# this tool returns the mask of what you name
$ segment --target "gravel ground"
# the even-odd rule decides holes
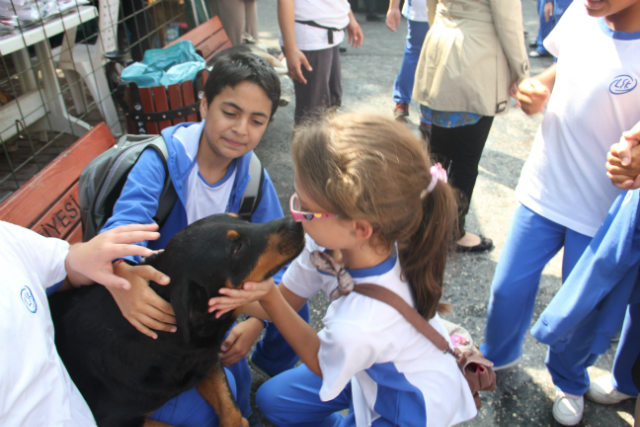
[[[453,313],[444,317],[467,328],[480,343],[483,339],[487,303],[491,281],[516,203],[514,192],[522,165],[527,157],[542,116],[528,117],[519,110],[513,110],[507,114],[496,118],[483,154],[470,212],[467,218],[467,229],[493,238],[496,247],[490,253],[475,255],[459,255],[452,257],[447,268],[444,301],[453,304]],[[524,344],[524,357],[518,367],[497,373],[498,391],[482,394],[483,406],[476,418],[464,424],[470,426],[557,426],[551,413],[555,391],[544,363],[547,348],[528,334]],[[342,55],[343,105],[341,111],[368,111],[392,117],[392,87],[401,63],[406,33],[406,20],[396,34],[390,32],[383,23],[366,23],[363,14],[355,14],[365,33],[364,45],[359,49],[348,48],[348,52]],[[279,109],[256,151],[271,175],[285,213],[289,196],[293,190],[293,172],[289,151],[293,122],[293,86],[289,78],[282,78],[284,95],[292,101],[290,106]],[[617,405],[605,406],[586,401],[583,426],[618,426],[633,425],[634,401],[627,401]],[[538,293],[534,321],[561,285],[561,259],[559,254],[545,268]],[[261,0],[258,4],[260,39],[270,47],[278,47],[277,0]],[[537,33],[537,18],[534,0],[523,0],[524,20],[529,42]],[[328,302],[325,296],[318,294],[310,301],[312,326],[319,330]],[[590,371],[592,379],[610,372],[615,350],[614,344]],[[551,64],[549,57],[531,60],[532,74],[537,74]],[[410,126],[417,130],[419,108],[415,102],[410,107]],[[253,394],[265,379],[261,375],[254,373]]]

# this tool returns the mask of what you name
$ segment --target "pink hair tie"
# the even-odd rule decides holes
[[[432,176],[432,180],[431,181],[426,189],[426,193],[431,193],[439,180],[446,184],[448,180],[446,171],[439,162],[437,163],[430,168],[430,172]]]

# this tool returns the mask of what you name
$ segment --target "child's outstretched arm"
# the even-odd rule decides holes
[[[290,76],[300,82],[306,84],[307,82],[303,75],[301,67],[303,66],[309,71],[313,70],[303,52],[299,50],[296,44],[295,31],[295,15],[294,0],[278,0],[278,20],[283,39],[284,49]]]
[[[250,287],[258,297],[260,304],[287,342],[293,349],[307,367],[318,376],[323,377],[318,358],[318,354],[320,347],[320,340],[315,330],[295,312],[300,309],[304,303],[298,307],[292,307],[283,294],[279,289],[287,290],[289,294],[295,295],[287,289],[283,282],[278,286],[274,285],[273,281],[265,281],[257,283],[250,283]],[[303,300],[299,295],[298,299]]]
[[[623,133],[618,143],[612,145],[610,151],[607,155],[607,175],[615,186],[623,190],[627,190],[640,188],[640,121],[632,129]]]
[[[138,242],[158,239],[157,224],[133,224],[110,229],[96,236],[88,242],[72,246],[65,261],[69,282],[73,287],[95,282],[105,285],[112,295],[126,319],[141,332],[155,339],[158,335],[148,328],[166,331],[175,332],[175,317],[171,305],[155,293],[148,285],[150,280],[165,286],[169,281],[169,277],[149,266],[131,266],[120,259],[113,264],[113,260],[130,256],[150,256],[154,252],[146,247],[131,244]]]
[[[291,292],[282,281],[277,287],[272,278],[261,282],[246,282],[242,290],[223,288],[219,291],[226,296],[210,299],[210,311],[221,309],[220,315],[238,306],[242,306],[242,313],[272,321],[303,362],[317,375],[322,376],[317,356],[320,346],[320,342],[315,330],[296,313],[308,300]]]
[[[89,241],[71,246],[65,261],[65,266],[69,284],[75,287],[88,284],[99,283],[109,288],[130,289],[130,283],[125,279],[119,277],[114,274],[112,263],[113,259],[129,256],[150,256],[154,252],[146,247],[133,245],[133,243],[146,240],[155,240],[159,238],[158,228],[157,224],[135,224],[115,228],[98,235]]]
[[[512,89],[512,95],[517,101],[517,106],[520,106],[527,115],[533,115],[543,110],[549,98],[555,83],[557,65],[554,64],[543,72],[535,77],[524,79],[516,88]]]
[[[242,289],[220,288],[219,293],[224,296],[211,298],[208,304],[210,313],[216,311],[216,317],[218,318],[224,314],[241,306],[241,313],[267,321],[271,320],[267,312],[263,309],[258,300],[265,295],[265,290],[276,284],[273,277],[262,282],[246,282]],[[276,286],[279,288],[281,293],[289,304],[296,312],[300,310],[309,299],[301,297],[291,291],[282,283]]]

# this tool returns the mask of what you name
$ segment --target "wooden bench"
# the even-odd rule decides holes
[[[115,138],[105,123],[101,122],[74,143],[43,169],[4,201],[0,206],[0,220],[5,221],[28,228],[48,237],[56,237],[73,243],[82,242],[82,228],[80,210],[78,199],[78,182],[81,172],[89,162],[115,144]]]
[[[89,162],[115,144],[115,138],[104,122],[96,126],[74,143],[8,198],[0,206],[0,220],[10,222],[33,230],[45,236],[59,238],[75,243],[82,241],[82,228],[80,210],[78,200],[78,182],[81,172]],[[180,110],[198,103],[209,71],[203,70],[196,80],[195,85],[190,81],[172,85],[167,89],[163,86],[148,88],[138,88],[142,113],[162,114],[170,110]],[[214,17],[186,34],[174,42],[181,40],[191,40],[204,58],[208,60],[219,51],[225,49],[231,45],[218,17]],[[129,133],[149,133],[158,134],[166,127],[185,121],[196,121],[200,120],[197,108],[179,118],[154,121],[135,121],[131,116],[127,117]],[[131,111],[135,111],[129,92],[125,97]]]
[[[204,85],[208,76],[208,71],[204,70],[196,77],[195,82],[189,81],[171,85],[167,89],[163,86],[156,86],[149,88],[139,88],[133,83],[129,83],[123,96],[128,107],[125,111],[128,132],[135,134],[159,134],[164,128],[187,121],[195,122],[200,120],[198,104],[204,93]],[[171,46],[179,41],[188,40],[193,43],[198,53],[208,62],[218,52],[232,46],[223,28],[219,18],[216,16],[193,29],[167,46]]]
[[[167,47],[184,40],[188,40],[193,43],[196,50],[205,60],[209,65],[209,62],[216,53],[227,48],[232,46],[218,16],[214,17],[199,25],[171,43]]]

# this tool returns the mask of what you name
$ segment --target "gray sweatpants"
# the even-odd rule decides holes
[[[340,107],[342,94],[339,45],[333,46],[335,47],[320,50],[308,51],[303,51],[313,71],[309,72],[302,66],[302,72],[308,83],[304,84],[294,80],[295,97],[296,101],[295,116],[295,124],[298,125],[305,116],[322,113],[324,111]]]
[[[218,15],[226,33],[233,46],[241,45],[244,32],[248,33],[252,37],[256,40],[258,39],[258,25],[256,1],[232,0],[209,0],[209,6],[212,16]]]

